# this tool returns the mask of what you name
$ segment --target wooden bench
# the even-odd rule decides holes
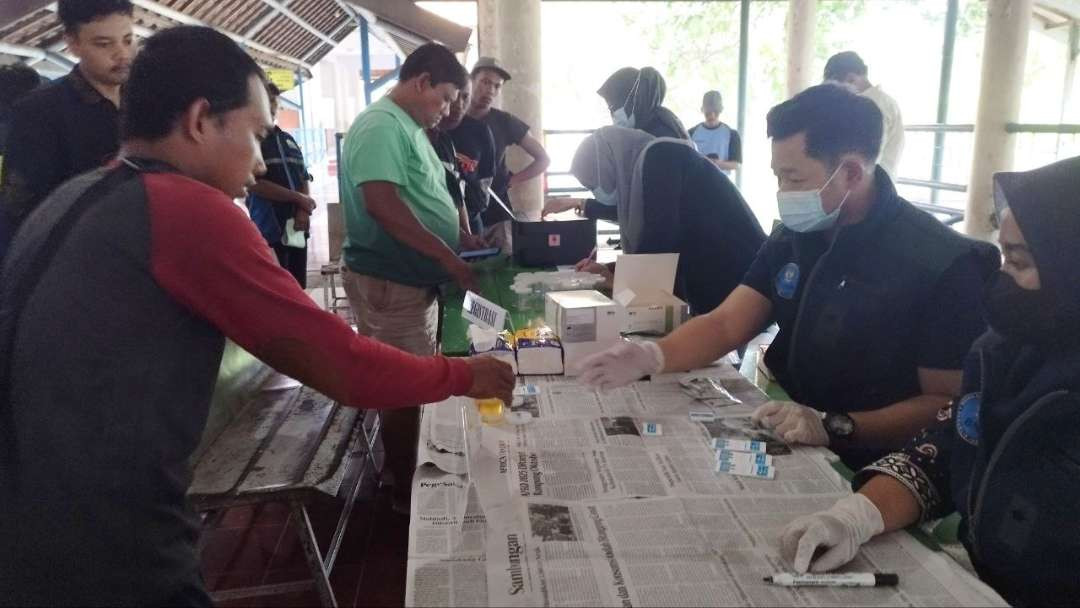
[[[256,392],[212,438],[207,436],[194,464],[194,479],[188,494],[196,509],[205,514],[204,525],[215,525],[228,507],[276,501],[286,503],[312,573],[312,580],[226,590],[211,594],[215,601],[293,592],[315,585],[324,606],[337,606],[328,577],[337,556],[364,475],[379,473],[372,452],[380,424],[377,412],[344,407],[306,386]],[[343,501],[343,507],[325,556],[320,552],[306,506],[318,496],[335,497]],[[355,461],[359,470],[349,470]]]

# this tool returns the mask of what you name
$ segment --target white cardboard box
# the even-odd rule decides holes
[[[599,292],[592,290],[582,291],[549,292],[546,296],[545,319],[559,337],[563,347],[565,375],[574,376],[579,374],[578,365],[583,358],[611,347],[619,340],[618,323],[618,314],[614,302]]]
[[[623,254],[616,262],[613,292],[619,315],[619,332],[624,333],[635,333],[659,335],[666,335],[681,325],[689,316],[688,304],[672,294],[678,261],[678,254]]]

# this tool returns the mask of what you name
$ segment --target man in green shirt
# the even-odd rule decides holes
[[[457,212],[446,185],[444,169],[425,132],[442,121],[469,76],[450,50],[438,44],[425,44],[410,54],[402,65],[398,84],[384,97],[363,110],[349,130],[343,145],[344,207],[347,234],[343,249],[345,287],[360,333],[420,356],[435,353],[438,321],[437,287],[452,280],[467,289],[473,288],[474,278],[468,265],[457,256],[460,249],[475,247],[474,239],[460,232]],[[406,408],[383,413],[383,437],[388,463],[395,482],[394,507],[407,513],[418,430],[418,409]]]

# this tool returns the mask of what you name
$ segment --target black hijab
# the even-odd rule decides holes
[[[622,107],[628,116],[633,118],[634,127],[657,137],[668,137],[689,140],[689,135],[681,121],[669,110],[662,106],[666,93],[666,82],[660,73],[652,67],[646,67],[639,70],[630,66],[618,70],[605,81],[598,91],[607,104],[611,113]]]
[[[1061,323],[1061,330],[1072,331],[1080,349],[1080,319],[1080,157],[1073,157],[1031,171],[998,173],[994,176],[995,188],[995,199],[999,212],[1006,206],[1011,210],[1022,232],[1037,266],[1041,287],[1052,295],[1055,308],[1053,314]]]

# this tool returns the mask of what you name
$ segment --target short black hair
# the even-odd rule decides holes
[[[868,73],[868,67],[857,53],[850,51],[845,51],[835,54],[829,58],[824,69],[824,80],[836,80],[841,81],[851,74],[859,76],[866,76]]]
[[[38,86],[41,80],[37,72],[30,67],[22,64],[0,65],[0,108],[10,107],[15,101]]]
[[[279,97],[282,93],[281,89],[277,85],[272,82],[268,82],[266,86],[267,94],[271,100]]]
[[[63,26],[66,33],[76,33],[80,26],[101,18],[116,14],[121,14],[129,17],[133,15],[133,4],[128,0],[59,0],[57,12],[59,20]]]
[[[464,87],[469,77],[468,73],[451,51],[445,46],[435,43],[428,43],[419,47],[410,54],[406,58],[400,69],[399,80],[404,82],[428,72],[432,86],[444,83],[451,83],[460,88]]]
[[[767,135],[773,139],[783,139],[805,132],[807,155],[833,167],[841,154],[856,153],[872,161],[878,157],[883,135],[883,118],[881,112],[872,100],[854,93],[844,87],[833,84],[823,84],[808,88],[794,97],[772,108],[767,115]]]
[[[172,132],[178,118],[198,99],[207,99],[212,114],[219,115],[244,106],[249,102],[249,79],[256,75],[265,86],[266,78],[262,70],[244,50],[226,35],[211,28],[198,26],[177,26],[157,33],[148,39],[133,63],[129,79],[124,88],[121,106],[121,132],[124,139],[158,140]]]

